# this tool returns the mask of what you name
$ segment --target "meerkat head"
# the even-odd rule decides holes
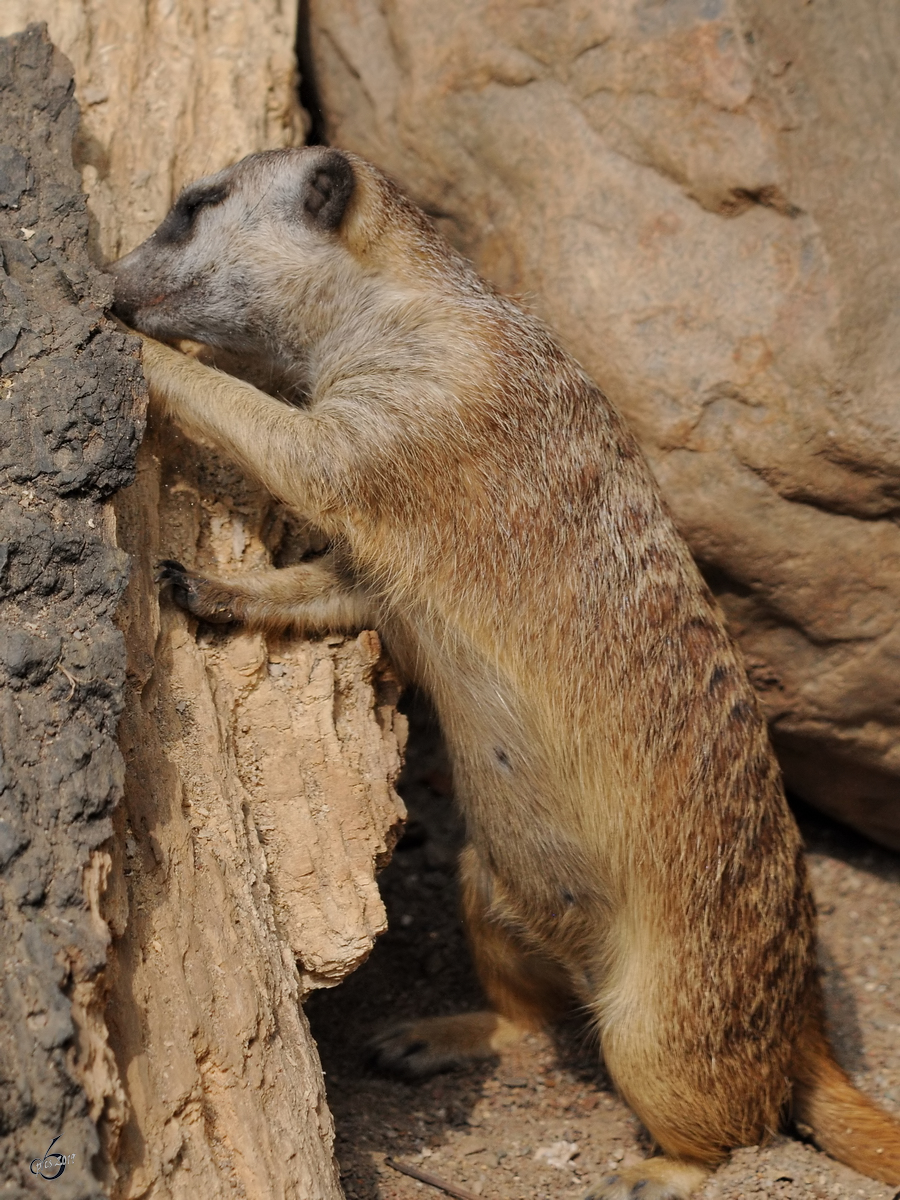
[[[288,343],[287,357],[297,354],[304,309],[319,309],[338,285],[335,275],[346,274],[353,256],[342,241],[341,229],[357,188],[357,170],[365,165],[336,149],[314,147],[260,153],[186,187],[153,235],[109,268],[115,279],[114,313],[133,328],[162,340],[190,339],[239,354],[279,354],[281,339]]]

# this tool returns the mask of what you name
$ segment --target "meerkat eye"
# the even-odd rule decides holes
[[[180,196],[159,229],[158,234],[163,240],[175,242],[184,240],[191,232],[197,214],[202,208],[214,206],[221,203],[228,196],[228,190],[225,184],[199,191],[187,191]]]
[[[217,205],[226,198],[227,190],[223,185],[215,188],[208,189],[204,192],[189,194],[180,198],[177,205],[181,205],[183,214],[192,221],[200,209]]]

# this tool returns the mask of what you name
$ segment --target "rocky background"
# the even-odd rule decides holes
[[[163,556],[226,571],[297,557],[309,535],[215,455],[152,423],[133,463],[144,400],[134,345],[100,315],[109,292],[94,268],[144,239],[185,182],[254,150],[324,138],[362,153],[393,174],[482,272],[543,315],[629,418],[743,648],[793,793],[900,849],[900,650],[896,626],[900,585],[897,253],[900,10],[869,0],[687,0],[466,0],[302,0],[299,14],[280,0],[123,0],[4,0],[0,36],[41,18],[74,67],[76,112],[70,67],[36,30],[0,44],[0,371],[3,568],[0,577],[4,784],[0,847],[3,989],[0,1011],[0,1162],[7,1194],[154,1196],[340,1197],[323,1077],[300,999],[339,982],[364,959],[387,921],[374,870],[388,858],[404,808],[393,787],[405,732],[394,683],[374,635],[291,643],[201,628],[157,599],[153,564]],[[370,1088],[361,1069],[363,1007],[376,1023],[403,1006],[477,1004],[452,924],[451,837],[435,836],[397,858],[387,890],[400,924],[341,1002],[321,991],[313,1007],[344,1139],[339,1155],[358,1196],[419,1193],[372,1159],[373,1147],[420,1153],[417,1129],[433,1107],[404,1084]],[[889,1106],[897,1104],[896,946],[887,936],[900,894],[891,859],[858,852],[847,871],[836,835],[813,864],[826,933],[828,988],[845,1063]],[[846,1177],[794,1143],[771,1159],[738,1157],[709,1195],[844,1196]],[[579,1157],[560,1167],[532,1158],[533,1184],[561,1197],[639,1141],[599,1079],[601,1109],[620,1132],[588,1120]],[[470,1082],[428,1122],[431,1156],[483,1119],[516,1063]],[[50,1184],[28,1169],[62,1129],[67,1171]],[[503,1144],[534,1137],[495,1117],[484,1154],[510,1166]],[[586,1083],[576,1072],[558,1134],[574,1142]],[[519,1195],[490,1169],[469,1176],[471,1189]],[[552,1061],[544,1045],[523,1050],[522,1072]],[[424,861],[421,923],[411,896],[419,857]],[[533,1115],[544,1130],[552,1110],[539,1087]]]
[[[418,0],[385,5],[376,0],[310,0],[311,64],[327,137],[375,161],[397,178],[489,279],[527,298],[625,413],[648,455],[675,517],[719,597],[765,706],[789,787],[798,795],[900,849],[900,258],[896,252],[900,217],[900,7],[873,0],[588,0],[527,4],[514,0]]]

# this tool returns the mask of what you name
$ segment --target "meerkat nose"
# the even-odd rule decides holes
[[[117,286],[113,302],[111,308],[112,313],[127,325],[134,326],[135,319],[139,306],[136,299],[120,294]]]

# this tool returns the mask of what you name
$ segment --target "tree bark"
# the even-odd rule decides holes
[[[3,761],[0,854],[2,989],[0,1008],[0,1168],[9,1196],[37,1194],[62,1170],[52,1187],[65,1198],[102,1196],[91,1163],[100,1150],[97,1123],[120,1118],[124,1101],[102,1016],[102,980],[110,937],[99,909],[114,809],[122,794],[124,765],[114,738],[125,685],[125,645],[113,618],[127,575],[127,556],[117,548],[108,496],[133,479],[135,451],[142,424],[143,383],[131,340],[102,315],[110,296],[106,280],[88,263],[86,205],[70,153],[78,118],[68,64],[36,27],[26,34],[0,41],[0,352],[0,528],[2,535],[0,590],[0,743]],[[57,1137],[52,1159],[43,1157]]]
[[[3,525],[8,550],[2,651],[9,675],[3,743],[15,801],[0,827],[8,953],[4,1043],[13,1057],[3,1070],[4,1174],[26,1188],[44,1187],[28,1166],[60,1132],[56,1150],[76,1156],[53,1186],[59,1196],[295,1196],[336,1200],[340,1195],[322,1073],[300,1002],[310,988],[334,985],[365,958],[386,920],[373,872],[389,853],[404,810],[393,788],[406,728],[394,708],[398,691],[374,633],[310,642],[206,630],[158,599],[152,575],[161,556],[219,569],[244,570],[298,553],[310,536],[231,466],[167,425],[151,426],[133,463],[145,400],[136,342],[101,317],[109,285],[88,263],[88,247],[103,260],[127,250],[153,230],[183,183],[256,149],[296,142],[305,125],[294,91],[293,25],[276,2],[228,11],[185,0],[170,6],[30,3],[18,14],[16,1],[4,6],[2,33],[39,14],[74,60],[80,131],[69,65],[34,28],[5,42],[15,108],[4,109],[0,184],[20,207],[4,207],[4,292],[13,315],[2,327],[9,482],[31,489],[5,502]],[[89,209],[71,164],[73,138]]]

